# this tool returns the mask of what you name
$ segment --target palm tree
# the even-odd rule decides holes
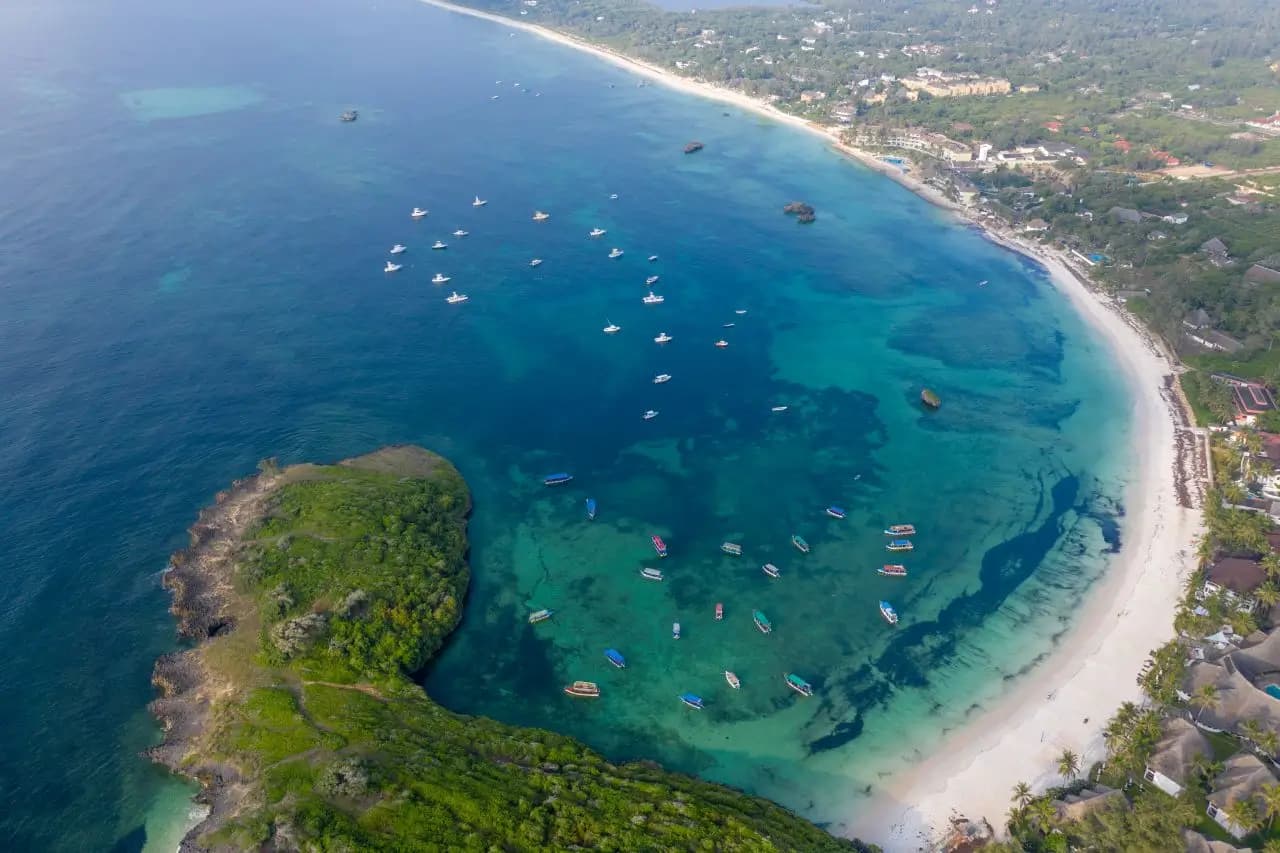
[[[1058,760],[1058,772],[1069,782],[1073,780],[1078,776],[1080,769],[1080,757],[1070,749],[1064,749]]]
[[[1254,596],[1260,603],[1269,608],[1280,602],[1280,587],[1269,581],[1261,586],[1255,591]]]
[[[1260,562],[1268,577],[1274,579],[1280,576],[1280,553],[1270,551],[1262,557]]]
[[[1046,797],[1033,802],[1029,809],[1030,817],[1043,833],[1047,834],[1052,828],[1057,819],[1057,811],[1050,801]]]
[[[1280,813],[1280,784],[1270,784],[1262,787],[1259,793],[1259,798],[1262,804],[1263,811],[1267,819],[1268,831],[1272,828],[1275,819]]]
[[[1261,853],[1280,853],[1280,840],[1274,839],[1270,839],[1265,843],[1261,849]]]
[[[1274,731],[1265,729],[1256,741],[1258,748],[1269,757],[1275,756],[1280,750],[1280,736]]]
[[[1247,833],[1253,831],[1261,822],[1256,804],[1250,799],[1242,799],[1228,806],[1227,812],[1230,820],[1242,828]]]
[[[1216,706],[1219,702],[1219,692],[1217,687],[1212,684],[1202,684],[1190,698],[1189,703],[1199,708],[1196,718],[1196,722],[1198,722],[1202,713],[1206,708]]]
[[[1031,787],[1025,782],[1019,781],[1013,788],[1013,792],[1012,801],[1020,808],[1025,808],[1032,799]]]
[[[1245,739],[1256,745],[1264,730],[1261,724],[1256,720],[1249,719],[1240,724],[1239,729],[1239,734]]]

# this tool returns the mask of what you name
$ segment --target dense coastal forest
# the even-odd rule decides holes
[[[410,677],[428,662],[460,619],[468,582],[466,526],[470,495],[460,474],[443,459],[420,449],[399,446],[333,466],[264,467],[261,473],[226,492],[193,529],[193,546],[175,557],[168,579],[184,634],[203,640],[196,648],[161,659],[155,674],[164,696],[154,704],[168,734],[153,757],[202,783],[211,814],[183,843],[187,850],[534,850],[563,849],[872,850],[858,842],[836,839],[773,803],[644,763],[613,764],[567,737],[454,714],[435,704]]]

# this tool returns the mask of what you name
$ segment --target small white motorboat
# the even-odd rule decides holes
[[[407,249],[407,247],[401,244],[395,244],[390,250],[390,254],[395,255],[404,253]]]
[[[441,284],[449,282],[451,278],[440,273],[436,273],[434,277],[431,279],[432,283],[437,284]]]
[[[657,295],[652,291],[642,299],[643,303],[648,305],[657,304],[664,303],[665,297],[661,295]]]
[[[529,266],[532,267],[537,267],[543,263],[542,259],[538,258],[535,258],[530,261]]]
[[[468,236],[469,232],[462,229],[458,229],[453,232],[453,236],[461,238],[462,237]]]
[[[395,272],[401,269],[403,265],[391,263],[389,260],[384,267],[384,272],[389,273]]]
[[[544,221],[549,218],[550,218],[550,214],[547,213],[540,210],[536,210],[532,217],[533,221]]]
[[[603,332],[607,334],[614,334],[620,331],[621,327],[610,322],[603,328]]]
[[[654,275],[647,277],[646,282],[646,286],[651,286],[656,283],[659,279],[659,275]]]
[[[610,195],[610,199],[613,200],[617,200],[619,196],[618,195],[617,193],[614,193]]]
[[[662,373],[655,376],[653,380],[654,384],[662,384],[667,382],[671,380],[672,376],[669,374]]]
[[[733,312],[737,315],[744,315],[748,312],[747,311],[746,309],[738,309]]]
[[[597,238],[607,233],[606,229],[603,229],[596,227],[589,232],[589,236],[593,238]]]
[[[728,342],[722,339],[715,342],[715,347],[720,348],[726,348],[729,346]]]
[[[442,250],[447,248],[447,244],[439,240],[438,240],[430,247],[434,250]]]
[[[611,259],[615,259],[622,256],[624,254],[623,250],[619,249],[615,247],[609,252],[608,257]]]
[[[740,689],[740,680],[736,675],[736,674],[730,671],[724,671],[724,677],[731,688],[736,689]]]
[[[773,563],[767,563],[762,566],[763,573],[770,577],[775,579],[780,577],[780,571]]]
[[[658,260],[659,256],[655,254],[648,257],[648,261],[650,262],[654,262]]]
[[[731,322],[730,323],[726,323],[721,327],[726,328],[734,328],[736,324]]]
[[[789,407],[785,405],[775,406],[771,408],[771,411],[776,413],[779,412],[783,412],[787,411]]]
[[[469,297],[458,293],[455,290],[450,296],[446,298],[446,302],[450,304],[460,304],[468,301]]]
[[[660,332],[660,334],[654,338],[655,342],[660,344],[672,341],[673,337],[664,332]]]
[[[657,417],[660,413],[656,410],[647,410],[643,415],[643,420],[651,420]]]
[[[475,207],[481,207],[487,205],[487,200],[484,200],[477,196],[473,199],[472,206]]]
[[[498,100],[500,96],[495,94],[496,95],[491,96],[490,101],[494,101]]]
[[[414,207],[411,213],[411,218],[418,219],[424,218],[428,215],[428,211],[422,208]]]
[[[648,580],[662,581],[663,579],[662,571],[652,568],[645,567],[641,572],[641,576]]]

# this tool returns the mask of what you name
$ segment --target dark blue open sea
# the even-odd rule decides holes
[[[452,457],[474,488],[473,584],[464,624],[424,683],[449,708],[569,732],[616,758],[645,757],[770,796],[838,829],[880,779],[918,757],[1050,648],[1121,540],[1130,433],[1124,387],[1104,348],[1039,270],[802,133],[637,81],[630,73],[506,28],[406,1],[10,0],[0,7],[0,565],[0,835],[7,850],[172,850],[192,791],[138,758],[159,734],[146,710],[152,661],[176,642],[158,574],[202,504],[264,457],[331,461],[393,442],[417,442]],[[886,523],[919,526],[906,580],[878,578]],[[599,680],[606,696],[593,705],[567,703],[559,688],[571,679]],[[655,532],[670,545],[663,584],[640,580]],[[793,198],[815,205],[819,221],[802,227],[780,211]],[[781,683],[788,670],[809,679],[817,695],[803,701]],[[684,690],[705,696],[707,711],[689,714],[675,699]],[[381,271],[394,242],[408,244],[399,273]],[[944,398],[936,414],[917,403],[924,384]],[[884,597],[903,615],[891,630],[876,609]],[[563,469],[577,479],[552,490],[540,478]],[[528,627],[529,610],[555,608],[553,621]],[[649,274],[666,303],[642,305]],[[626,671],[607,666],[604,647],[627,655]],[[756,607],[774,622],[770,637],[751,624]],[[719,552],[725,539],[743,544],[739,559]],[[585,521],[585,498],[599,501],[599,518]],[[793,533],[813,545],[807,556],[790,547]],[[722,670],[739,674],[743,690],[729,691]],[[470,302],[445,304],[455,286]]]

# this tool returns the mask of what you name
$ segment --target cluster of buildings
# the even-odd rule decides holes
[[[852,140],[855,145],[899,149],[919,152],[950,163],[972,164],[975,169],[988,170],[1003,166],[1014,168],[1027,167],[1053,168],[1064,165],[1085,165],[1088,160],[1087,155],[1070,144],[1052,141],[1000,150],[985,142],[968,143],[952,139],[941,133],[915,128],[880,127],[867,125],[858,127],[853,133]],[[851,121],[855,113],[854,105],[847,103],[834,104],[831,115],[838,121],[846,124]]]
[[[926,67],[920,67],[914,75],[901,78],[898,82],[907,92],[907,98],[912,99],[922,92],[938,98],[1006,94],[1012,91],[1012,86],[1007,79],[983,76],[973,73],[949,73]]]

